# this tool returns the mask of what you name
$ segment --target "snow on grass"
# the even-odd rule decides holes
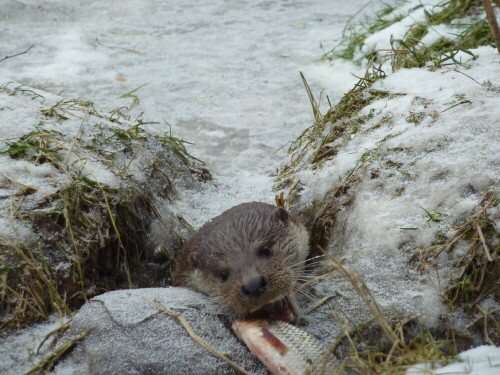
[[[391,40],[403,39],[413,25],[426,22],[426,12],[435,11],[438,4],[443,2],[440,0],[428,0],[424,1],[416,0],[404,1],[387,15],[380,18],[378,22],[386,22],[388,26],[366,37],[360,52],[365,55],[374,51],[384,49],[392,49]]]
[[[478,59],[462,59],[463,65],[430,70],[426,68],[402,69],[375,83],[370,89],[385,91],[394,94],[372,102],[361,113],[372,116],[354,132],[344,136],[347,140],[332,158],[310,168],[299,169],[295,176],[303,184],[299,202],[304,207],[322,201],[331,188],[342,181],[353,171],[360,179],[348,189],[352,201],[335,214],[335,224],[330,234],[329,253],[343,261],[349,272],[360,274],[383,311],[390,317],[416,317],[424,327],[436,327],[444,313],[448,311],[442,296],[454,272],[451,267],[463,244],[457,246],[457,253],[443,254],[435,260],[435,265],[423,271],[407,261],[417,250],[429,248],[438,241],[439,236],[467,219],[480,202],[485,191],[499,192],[500,154],[499,130],[500,108],[500,55],[492,47],[481,47],[472,51]],[[309,314],[306,329],[330,344],[341,331],[337,323],[330,320],[332,316],[346,316],[354,327],[371,318],[365,306],[344,279],[333,276],[317,285],[318,297],[333,297],[332,302]],[[465,316],[454,314],[450,319],[458,329],[463,329]],[[498,208],[490,214],[498,220]],[[384,117],[390,119],[377,126]],[[489,304],[483,300],[483,307]]]
[[[500,367],[500,347],[483,345],[463,352],[458,355],[459,362],[453,363],[443,367],[437,368],[429,364],[419,364],[412,367],[406,371],[406,375],[448,375],[452,374],[459,375],[497,375]]]
[[[455,27],[449,25],[443,24],[439,24],[434,26],[430,26],[426,35],[419,41],[424,45],[428,47],[434,43],[441,38],[445,38],[449,40],[457,40],[457,35],[460,31]]]

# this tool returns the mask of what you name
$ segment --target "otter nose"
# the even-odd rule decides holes
[[[257,277],[251,280],[245,285],[244,284],[241,288],[243,295],[247,296],[248,297],[257,297],[261,295],[266,289],[268,284],[266,278],[262,276]]]

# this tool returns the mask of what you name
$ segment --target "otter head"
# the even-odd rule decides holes
[[[254,312],[282,300],[292,292],[303,270],[304,262],[308,253],[308,237],[305,228],[283,208],[256,202],[239,205],[230,209],[203,226],[194,237],[184,247],[178,260],[174,276],[177,285],[183,285],[215,297],[232,311],[241,316]]]

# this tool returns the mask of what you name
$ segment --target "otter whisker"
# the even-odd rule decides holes
[[[306,259],[309,247],[307,230],[294,215],[288,214],[283,208],[263,203],[253,202],[238,205],[224,212],[203,225],[198,231],[184,246],[177,260],[173,275],[175,285],[188,287],[211,296],[209,300],[220,311],[228,315],[242,317],[259,310],[272,303],[286,298],[295,300],[291,293],[302,285],[314,282],[316,275],[309,270],[324,260],[324,255]],[[286,302],[280,301],[277,306]]]
[[[319,255],[314,257],[308,258],[306,259],[295,263],[294,265],[304,263],[306,263],[310,261],[317,260],[319,259],[326,258],[326,255]]]
[[[308,290],[301,290],[296,296],[297,299],[303,299],[303,297],[306,297],[308,301],[313,300],[317,298],[317,296],[313,294],[313,293]]]
[[[297,262],[289,266],[290,268],[301,267],[309,267],[320,264],[324,262],[324,259],[318,259],[320,258],[324,258],[324,256],[317,256],[319,257],[310,258],[312,259]]]

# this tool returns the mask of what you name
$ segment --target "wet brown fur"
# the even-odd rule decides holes
[[[263,203],[253,202],[238,205],[226,211],[203,226],[192,239],[187,242],[180,254],[174,272],[174,285],[184,286],[207,294],[219,300],[223,306],[227,306],[233,312],[240,315],[255,311],[268,304],[277,301],[290,294],[298,276],[301,271],[308,252],[308,241],[306,229],[283,208]],[[257,297],[249,298],[241,293],[241,287],[251,280],[260,276],[265,277],[269,284],[265,292]],[[266,246],[271,249],[271,257],[262,256],[259,251]],[[228,279],[223,281],[220,274],[224,271],[228,272]]]

